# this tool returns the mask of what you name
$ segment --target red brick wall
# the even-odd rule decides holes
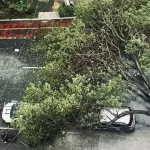
[[[13,39],[28,38],[32,38],[36,36],[37,36],[37,31],[44,30],[50,30],[51,28],[60,27],[67,27],[71,26],[72,22],[72,19],[58,19],[54,20],[54,19],[52,20],[41,21],[39,20],[33,20],[15,21],[0,21],[0,39],[10,39],[15,38]]]

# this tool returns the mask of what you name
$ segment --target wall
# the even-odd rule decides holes
[[[22,20],[18,19],[6,20],[0,20],[0,39],[16,39],[31,38],[35,38],[39,35],[36,33],[40,30],[49,30],[53,28],[60,27],[67,27],[71,26],[73,18],[61,18],[59,19],[55,19],[47,20],[49,19],[44,20],[36,19],[31,20],[31,19]]]

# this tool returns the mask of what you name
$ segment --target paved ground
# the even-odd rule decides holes
[[[38,18],[41,19],[51,19],[56,18],[54,19],[59,18],[60,18],[59,13],[57,12],[39,12]]]
[[[31,150],[28,148],[18,141],[18,142],[13,143],[9,144],[10,145],[0,142],[0,150]]]
[[[21,60],[21,53],[19,52],[15,52],[15,48],[16,49],[24,50],[24,47],[27,47],[28,43],[29,42],[24,40],[20,41],[16,41],[14,44],[14,40],[9,40],[9,42],[6,42],[6,40],[0,40],[0,70],[1,68],[0,75],[0,99],[1,105],[3,102],[7,102],[11,100],[20,100],[22,97],[24,89],[28,80],[29,79],[25,79],[26,76],[28,72],[21,67],[28,65],[24,63]]]
[[[103,132],[85,133],[75,132],[77,133],[72,132],[68,132],[66,135],[66,137],[58,138],[57,139],[55,143],[53,148],[47,147],[46,150],[149,150],[150,148],[150,131],[149,133],[150,128],[142,128],[130,134],[126,134],[113,132]]]
[[[87,132],[71,131],[67,133],[65,137],[57,137],[54,143],[53,147],[46,146],[38,149],[41,150],[150,150],[150,117],[142,115],[137,115],[137,120],[136,131],[133,133],[125,135],[124,133],[108,132]],[[29,44],[29,41],[23,40],[0,40],[0,106],[2,107],[4,102],[7,102],[13,99],[16,100],[21,100],[23,95],[24,95],[24,91],[29,81],[31,81],[33,77],[29,69],[23,69],[22,66],[34,66],[32,59],[28,56],[26,62],[23,61],[21,56],[24,55],[27,48]],[[132,106],[135,109],[141,109],[150,110],[150,104],[144,101],[143,102],[143,98],[138,96],[139,93],[135,92],[131,98],[131,102],[128,105]],[[7,144],[0,142],[0,150],[28,150],[29,148],[17,141],[17,143],[10,144],[7,149]],[[21,51],[19,53],[15,52],[15,49],[20,49]]]
[[[14,40],[0,40],[0,109],[2,112],[2,108],[5,101],[6,103],[12,100],[22,100],[22,96],[24,95],[24,91],[27,85],[31,78],[31,77],[29,74],[29,70],[21,68],[24,66],[31,66],[32,63],[29,59],[28,64],[23,61],[21,55],[23,54],[20,52],[15,52],[15,49],[20,49],[18,50],[24,51],[26,50],[29,44],[29,41],[25,40],[15,40],[15,43]],[[26,146],[17,141],[12,144],[9,145],[7,149],[8,150],[26,150]],[[5,144],[2,142],[0,142],[0,150],[4,150],[7,146],[7,144]],[[0,126],[4,126],[4,124],[2,123],[1,114],[0,116]]]

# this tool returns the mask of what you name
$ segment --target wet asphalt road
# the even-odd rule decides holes
[[[29,69],[23,69],[23,67],[28,66],[34,66],[30,60],[26,61],[22,58],[22,54],[26,52],[30,44],[31,43],[27,40],[0,40],[0,109],[1,111],[4,104],[5,103],[9,102],[12,100],[16,100],[21,101],[24,94],[26,88],[28,84],[34,77],[32,74],[32,71]],[[12,150],[25,150],[26,148],[26,146],[25,146],[18,141],[10,145],[9,146],[7,149]],[[4,150],[7,146],[8,145],[1,142],[0,143],[0,150]],[[5,126],[2,121],[1,116],[0,117],[0,126]],[[15,52],[15,49],[19,49],[19,52]]]
[[[54,143],[54,147],[52,148],[47,148],[47,150],[150,150],[150,116],[140,115],[136,115],[136,127],[135,131],[131,133],[117,132],[97,131],[91,132],[85,131],[87,132],[79,131],[71,131],[66,134],[66,136],[62,137],[63,138],[57,137]],[[132,93],[131,101],[130,102],[125,105],[127,105],[135,109],[142,110],[150,110],[150,104],[144,101],[143,99],[144,98],[139,96],[140,92],[136,92]]]
[[[24,45],[23,41],[18,41],[18,44],[13,42],[15,41],[13,40],[0,40],[0,79],[0,99],[1,103],[5,101],[5,102],[9,101],[13,99],[16,100],[20,100],[22,96],[26,82],[24,78],[27,73],[26,70],[23,70],[22,67],[26,65],[20,61],[19,58],[21,57],[19,52],[15,52],[15,49],[20,49],[25,50],[24,48],[27,44],[26,42]]]
[[[135,132],[125,135],[125,134],[118,132],[102,132],[104,131],[98,132],[99,131],[92,133],[88,132],[84,133],[80,132],[68,132],[65,137],[59,138],[58,137],[55,143],[53,148],[47,147],[47,149],[45,150],[149,150],[150,148],[150,135],[149,128],[144,128],[142,129],[136,130]]]
[[[57,137],[54,143],[53,147],[46,146],[39,149],[44,150],[150,150],[150,117],[143,115],[136,115],[136,119],[137,123],[135,132],[129,134],[125,134],[120,132],[116,133],[117,132],[104,132],[100,131],[94,132],[87,132],[71,131],[67,133],[65,137]],[[22,97],[24,94],[25,89],[30,81],[34,78],[30,69],[24,69],[21,67],[28,66],[38,66],[32,63],[30,59],[26,62],[22,60],[22,56],[28,48],[30,44],[30,42],[26,40],[0,40],[0,109],[5,101],[6,102],[13,100],[22,100]],[[144,97],[140,97],[138,92],[133,92],[131,100],[128,105],[135,109],[150,110],[150,104],[142,99]],[[9,145],[8,150],[23,150],[30,149],[19,142]],[[0,143],[0,150],[4,150],[7,146],[7,144]],[[21,52],[15,52],[15,49],[19,49]]]

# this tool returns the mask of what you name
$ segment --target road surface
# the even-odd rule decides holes
[[[60,137],[56,140],[53,147],[48,147],[44,149],[47,150],[150,150],[150,135],[149,128],[141,128],[143,129],[139,129],[132,133],[126,135],[123,133],[117,132],[119,133],[113,132],[101,132],[103,131],[98,132],[94,132],[90,133],[86,132],[87,133],[79,132],[68,132],[66,135],[66,136],[60,138]]]

